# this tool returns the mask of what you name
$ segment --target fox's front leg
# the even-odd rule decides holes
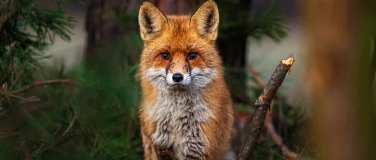
[[[141,130],[143,144],[144,152],[144,159],[147,160],[158,160],[157,153],[155,149],[156,149],[151,140],[150,137],[145,134],[143,130]],[[142,129],[142,126],[141,127]]]

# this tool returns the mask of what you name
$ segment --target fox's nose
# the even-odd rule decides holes
[[[174,73],[176,74],[173,74],[172,78],[174,82],[177,82],[178,83],[182,81],[184,77],[183,76],[183,75],[179,73]]]

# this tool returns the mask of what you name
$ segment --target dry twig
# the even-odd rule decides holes
[[[27,91],[28,90],[37,86],[39,86],[51,84],[63,84],[61,83],[75,84],[72,80],[66,79],[57,79],[55,80],[38,81],[37,81],[24,87],[23,88],[11,91],[8,93],[15,94],[16,94]]]
[[[282,60],[273,73],[270,79],[264,89],[262,93],[259,97],[254,104],[256,108],[254,117],[252,121],[252,125],[248,136],[246,141],[243,146],[237,158],[239,160],[244,160],[248,158],[252,154],[256,147],[257,143],[267,112],[270,107],[270,105],[275,94],[282,83],[287,73],[292,65],[294,61],[294,57],[290,57],[285,60]]]
[[[294,152],[290,150],[287,146],[283,144],[283,140],[278,134],[275,130],[275,129],[272,123],[272,112],[268,110],[265,121],[264,126],[266,129],[268,133],[276,144],[279,146],[284,156],[290,159],[296,159],[298,157],[297,153]]]
[[[75,123],[75,122],[77,118],[78,117],[74,116],[71,121],[69,125],[66,130],[65,130],[61,136],[61,138],[64,138],[69,132]]]
[[[290,150],[287,146],[283,144],[283,141],[281,137],[276,131],[274,126],[272,122],[272,111],[268,111],[265,119],[264,126],[266,129],[268,133],[276,144],[279,146],[284,156],[289,158],[290,159],[296,159],[298,155],[294,152]],[[259,77],[255,71],[253,66],[249,66],[249,69],[250,73],[255,81],[260,87],[265,88],[265,85]],[[271,103],[271,108],[273,105],[274,99]]]
[[[254,80],[255,80],[256,84],[263,88],[265,88],[265,85],[259,77],[254,69],[255,68],[251,65],[250,64],[249,68],[248,68],[251,75]]]
[[[25,139],[20,137],[20,145],[24,154],[24,159],[27,160],[31,160],[31,158],[32,160],[31,155],[25,143]]]
[[[11,137],[18,136],[18,133],[0,133],[0,141],[7,139]]]
[[[2,86],[2,90],[5,97],[9,105],[12,105],[12,103],[7,92],[8,92],[7,82],[6,84],[5,82]]]
[[[373,75],[372,78],[374,77],[376,73],[375,74],[376,70],[376,35],[372,37],[373,41],[373,51],[371,63],[371,69],[372,67],[371,71],[371,75]]]

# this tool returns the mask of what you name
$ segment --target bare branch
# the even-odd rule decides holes
[[[11,137],[18,136],[18,133],[0,133],[0,141],[7,139]]]
[[[7,92],[8,92],[7,82],[6,84],[5,82],[2,86],[2,90],[5,97],[9,105],[12,105],[12,103]]]
[[[254,69],[255,68],[251,65],[250,64],[249,68],[248,68],[251,75],[254,80],[255,80],[256,84],[258,84],[260,87],[265,88],[265,85],[259,77]]]
[[[16,94],[27,91],[28,90],[37,86],[39,86],[51,84],[61,84],[63,83],[74,84],[76,83],[71,80],[67,79],[58,79],[54,80],[38,81],[37,81],[24,87],[23,88],[11,91],[8,93],[15,94]]]
[[[74,116],[71,121],[69,125],[66,130],[65,130],[61,136],[61,138],[64,138],[69,132],[75,123],[75,122],[77,118],[78,117]]]
[[[268,133],[276,144],[279,146],[284,156],[290,159],[296,159],[298,155],[294,152],[290,150],[287,146],[283,144],[283,139],[278,134],[275,130],[275,129],[272,123],[272,111],[268,111],[266,117],[265,121],[264,126],[266,129]]]
[[[374,77],[376,73],[375,74],[376,70],[376,35],[372,37],[373,41],[373,54],[370,56],[372,56],[371,63],[371,75],[373,75],[372,78]]]
[[[25,143],[25,139],[20,137],[20,145],[24,154],[24,159],[27,160],[32,160],[31,155],[28,148],[27,147]]]
[[[278,89],[281,85],[287,73],[292,65],[294,61],[294,57],[290,57],[285,60],[282,60],[273,73],[262,93],[259,97],[254,104],[256,108],[254,117],[252,121],[252,125],[248,136],[246,141],[243,146],[237,158],[239,160],[244,160],[251,156],[257,145],[257,142],[268,110],[273,99]]]
[[[282,138],[275,130],[275,128],[272,122],[272,111],[268,111],[266,116],[264,126],[266,129],[268,133],[276,144],[279,146],[284,156],[289,158],[290,159],[296,159],[298,155],[295,152],[291,151],[285,144],[284,146]],[[260,87],[265,88],[265,85],[259,77],[255,71],[253,66],[249,66],[249,71],[252,77],[255,81]],[[274,99],[271,103],[271,108],[273,105]]]

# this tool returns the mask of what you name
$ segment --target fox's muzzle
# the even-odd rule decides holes
[[[188,63],[184,54],[174,54],[168,67],[167,68],[167,74],[166,79],[168,84],[173,85],[187,85],[191,82],[191,78],[189,72],[190,68]]]

